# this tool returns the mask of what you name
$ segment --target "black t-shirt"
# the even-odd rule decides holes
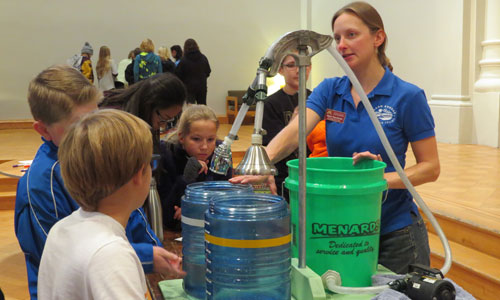
[[[291,95],[286,94],[281,88],[280,90],[266,98],[264,109],[263,122],[262,126],[267,132],[267,134],[263,136],[263,145],[267,146],[272,139],[288,124],[293,115],[294,110],[298,105],[298,93]],[[286,177],[288,177],[288,167],[285,165],[287,161],[298,158],[298,148],[294,152],[284,159],[276,163],[275,165],[278,171],[278,175],[274,177],[278,191],[278,194],[284,196],[288,200],[288,193],[282,194],[282,185]],[[307,89],[307,96],[310,96],[311,91]]]

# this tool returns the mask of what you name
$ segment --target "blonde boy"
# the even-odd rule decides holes
[[[59,156],[62,175],[67,189],[81,208],[54,225],[48,236],[40,265],[38,286],[40,299],[143,299],[147,293],[144,273],[139,259],[127,239],[125,230],[130,214],[142,205],[148,194],[151,175],[152,138],[149,127],[145,122],[126,112],[114,110],[102,110],[85,116],[68,131],[59,148]]]
[[[58,158],[58,146],[69,126],[87,113],[97,109],[97,102],[101,96],[95,87],[77,70],[69,66],[54,66],[46,69],[36,76],[30,83],[28,91],[28,101],[34,120],[34,128],[42,137],[43,142],[38,150],[31,166],[26,173],[19,181],[16,195],[15,216],[15,231],[20,245],[25,255],[27,270],[29,291],[31,299],[37,299],[37,285],[39,264],[48,232],[55,223],[79,208],[79,206],[66,190],[60,171],[60,166]],[[142,263],[143,268],[146,273],[154,271],[161,272],[173,271],[168,261],[171,254],[161,247],[161,244],[150,228],[140,208],[133,212],[126,229],[127,235]]]

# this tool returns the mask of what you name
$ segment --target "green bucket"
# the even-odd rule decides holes
[[[385,163],[374,160],[363,160],[354,165],[352,158],[338,157],[322,157],[320,158],[307,158],[306,221],[306,265],[321,276],[326,270],[334,270],[340,273],[342,281],[342,286],[352,287],[371,286],[371,277],[377,270],[380,228],[381,204],[382,192],[388,188],[384,175]],[[292,257],[298,257],[298,218],[299,161],[295,159],[288,162],[289,174],[285,181],[285,185],[290,191],[290,203],[292,218]]]

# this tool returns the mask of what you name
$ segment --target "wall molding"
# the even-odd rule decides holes
[[[431,95],[431,99],[434,100],[443,100],[462,101],[470,101],[471,97],[470,96],[460,95],[448,95],[442,94],[444,95],[434,94],[436,95]]]
[[[460,101],[444,100],[432,100],[428,102],[430,106],[437,106],[456,107],[472,107],[472,103],[464,101]]]
[[[431,100],[429,101],[429,105],[436,106],[458,107],[472,107],[471,97],[470,96],[460,95],[431,95]]]
[[[28,120],[0,120],[0,130],[9,129],[33,129],[33,124],[34,120],[30,119],[26,119]]]

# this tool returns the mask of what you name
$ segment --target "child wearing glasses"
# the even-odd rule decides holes
[[[266,130],[267,134],[263,136],[263,145],[266,146],[295,116],[297,113],[299,84],[299,69],[293,56],[287,55],[283,60],[279,69],[279,73],[285,78],[285,86],[267,98],[265,102],[262,127]],[[289,155],[289,156],[275,164],[279,174],[275,176],[275,181],[278,194],[282,196],[289,202],[288,192],[282,190],[282,185],[286,177],[288,177],[288,168],[286,164],[287,161],[298,158],[298,148]],[[308,78],[311,67],[306,68],[306,78]],[[307,89],[307,96],[312,92]]]
[[[39,299],[150,299],[140,261],[126,235],[125,228],[132,212],[141,207],[148,194],[152,171],[150,164],[152,156],[152,141],[149,126],[142,120],[126,112],[109,109],[94,112],[86,115],[68,130],[62,141],[58,152],[62,177],[69,193],[81,207],[54,225],[48,234],[40,264],[38,290]],[[170,252],[166,258],[172,273],[181,273],[180,266],[181,259]],[[123,144],[128,147],[119,147]]]
[[[227,175],[221,175],[211,172],[208,167],[210,161],[216,146],[221,142],[217,140],[217,132],[219,123],[214,111],[210,107],[203,105],[191,105],[182,113],[176,130],[168,135],[165,143],[162,143],[161,151],[163,168],[162,169],[168,174],[158,187],[159,192],[163,208],[163,215],[164,225],[171,230],[180,230],[180,224],[181,214],[180,201],[185,189],[188,184],[195,182],[221,180],[227,180],[232,177],[232,170],[228,171]]]
[[[153,131],[154,146],[157,148],[160,137],[160,132],[165,131],[181,111],[186,97],[186,90],[183,83],[174,75],[170,73],[162,73],[136,83],[130,86],[126,89],[122,89],[110,91],[109,95],[99,104],[99,108],[116,108],[124,110],[140,118],[150,125]]]
[[[153,145],[154,153],[162,155],[157,169],[153,174],[157,183],[157,187],[163,206],[163,211],[167,210],[171,212],[164,215],[163,219],[165,224],[171,225],[175,211],[174,205],[170,205],[171,201],[171,189],[174,184],[172,182],[176,180],[177,172],[172,171],[171,162],[171,157],[165,149],[166,143],[160,140],[160,134],[174,122],[175,118],[181,111],[186,98],[186,90],[184,85],[178,77],[170,73],[162,73],[136,83],[126,89],[113,91],[113,94],[103,100],[99,107],[109,107],[122,109],[140,118],[150,125],[153,135]],[[183,185],[182,191],[178,191],[183,196],[185,185]],[[175,206],[180,207],[179,201],[175,201]],[[173,226],[167,226],[169,229]]]

